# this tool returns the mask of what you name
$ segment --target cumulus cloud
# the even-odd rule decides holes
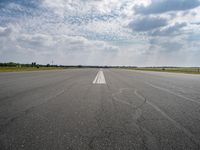
[[[172,11],[180,11],[192,9],[199,6],[200,5],[200,1],[198,0],[152,0],[151,4],[147,6],[143,6],[143,5],[135,7],[137,13],[146,14],[155,14],[167,12]]]
[[[158,29],[152,32],[150,32],[150,35],[155,36],[172,36],[176,34],[181,34],[181,32],[179,32],[183,27],[187,26],[187,23],[183,22],[185,23],[176,23],[172,25],[170,25],[164,28]]]
[[[167,19],[156,17],[152,17],[146,16],[148,17],[139,18],[130,22],[129,27],[134,30],[137,31],[147,31],[161,27],[166,26],[167,24]]]
[[[12,31],[11,28],[0,27],[0,37],[3,36],[1,37],[5,37],[9,36]]]

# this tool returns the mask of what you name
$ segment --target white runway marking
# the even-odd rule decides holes
[[[93,84],[106,84],[106,83],[103,71],[101,69],[97,74],[93,82]]]

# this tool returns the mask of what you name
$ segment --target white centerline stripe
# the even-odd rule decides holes
[[[106,83],[103,71],[101,69],[97,74],[93,82],[93,84],[106,84]]]

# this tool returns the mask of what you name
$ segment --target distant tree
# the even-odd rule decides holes
[[[32,64],[32,67],[35,67],[36,66],[36,62],[32,62],[31,66]]]
[[[10,62],[6,65],[9,67],[16,67],[17,65],[17,64],[13,62]]]

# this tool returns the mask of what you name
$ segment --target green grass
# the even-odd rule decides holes
[[[164,72],[168,72],[181,73],[196,74],[200,74],[200,68],[190,67],[176,67],[172,68],[174,67],[170,68],[166,67],[167,68],[157,67],[153,68],[155,67],[150,68],[152,67],[145,67],[143,68],[135,68],[132,70],[136,70],[149,71],[153,71]]]
[[[13,72],[28,71],[35,71],[50,70],[54,70],[63,69],[65,68],[59,67],[38,67],[40,68],[34,67],[0,67],[0,72]]]

